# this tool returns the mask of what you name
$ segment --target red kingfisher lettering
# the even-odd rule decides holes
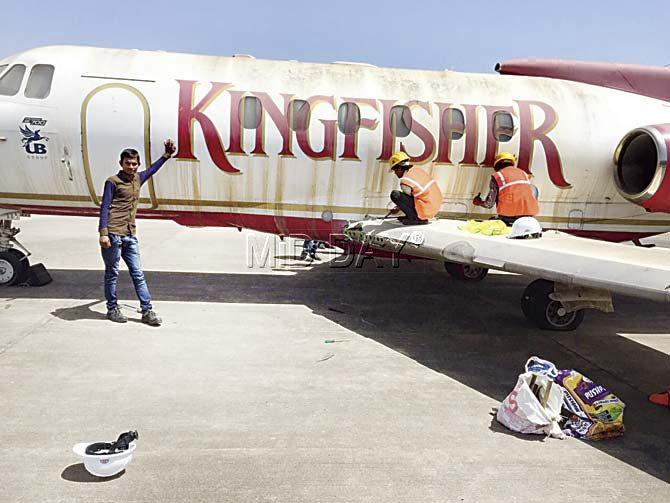
[[[541,144],[550,180],[556,187],[571,188],[564,175],[560,154],[556,144],[549,136],[557,124],[558,114],[548,103],[529,100],[517,100],[512,104],[498,105],[410,100],[404,103],[409,136],[397,139],[391,126],[391,109],[401,104],[398,100],[320,95],[302,98],[286,93],[273,96],[265,92],[236,89],[229,83],[211,82],[209,92],[195,105],[196,81],[178,80],[179,94],[177,128],[178,150],[176,158],[186,160],[197,160],[193,137],[195,124],[199,124],[210,158],[221,171],[232,174],[239,173],[226,154],[267,156],[266,127],[274,127],[278,134],[272,136],[273,155],[296,158],[296,149],[308,158],[316,160],[333,160],[338,159],[359,161],[359,138],[364,134],[368,139],[381,123],[382,129],[374,134],[378,145],[377,161],[386,162],[395,150],[405,151],[416,164],[432,162],[441,164],[480,167],[491,167],[496,154],[505,148],[494,130],[495,114],[501,112],[511,115],[518,126],[518,166],[529,173],[538,160],[533,156],[536,143]],[[228,145],[225,149],[216,125],[206,113],[207,108],[225,92],[229,93],[230,103],[224,102],[228,127]],[[247,96],[258,99],[260,117],[254,131],[253,150],[250,141],[245,142],[244,112],[243,107]],[[345,133],[338,131],[338,107],[342,102],[364,107],[366,118],[360,110],[355,114],[361,121]],[[308,104],[306,116],[295,122],[290,116],[293,99],[304,99]],[[452,150],[456,141],[461,145],[462,159],[454,158]],[[542,123],[536,123],[533,114],[538,111],[543,115]],[[320,119],[309,120],[318,108]],[[478,144],[480,135],[486,139],[482,149]],[[297,126],[306,122],[307,128]],[[364,151],[370,152],[369,143]]]
[[[226,156],[217,129],[209,118],[204,114],[204,110],[223,92],[231,85],[212,81],[211,89],[203,99],[195,106],[193,105],[196,82],[177,80],[180,86],[178,114],[178,145],[179,149],[175,157],[179,159],[192,160],[198,160],[193,153],[193,123],[197,121],[200,125],[210,155],[215,165],[224,172],[235,173],[240,172],[231,165]]]

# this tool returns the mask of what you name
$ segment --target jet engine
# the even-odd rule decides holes
[[[668,158],[670,154],[670,124],[663,124],[637,128],[626,134],[617,146],[614,157],[615,170],[614,176],[617,187],[621,195],[627,200],[643,207],[650,212],[670,212],[670,174],[668,170]]]

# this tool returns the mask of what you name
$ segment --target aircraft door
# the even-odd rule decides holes
[[[78,192],[71,170],[67,170],[69,155],[65,155],[66,146],[61,135],[58,131],[58,117],[53,109],[42,108],[39,112],[27,115],[25,106],[11,104],[3,104],[3,112],[0,121],[0,176],[2,180],[2,198],[34,201],[41,200],[68,200]]]
[[[31,183],[32,178],[27,170],[27,156],[23,147],[23,136],[20,130],[22,120],[18,108],[12,105],[3,105],[0,121],[0,176],[2,180],[1,190],[3,199],[13,197],[9,195],[28,194],[35,193]]]
[[[86,97],[81,108],[81,128],[83,169],[91,200],[99,206],[105,180],[120,171],[119,160],[120,152],[126,148],[134,148],[140,153],[141,161],[140,171],[147,169],[151,162],[151,153],[150,134],[151,120],[149,104],[143,92],[136,87],[121,83],[111,83],[96,87]],[[154,208],[158,206],[152,179],[141,188],[139,208]]]

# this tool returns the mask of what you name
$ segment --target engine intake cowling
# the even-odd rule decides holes
[[[667,167],[670,150],[670,124],[663,124],[637,128],[626,134],[617,147],[614,157],[615,169],[614,176],[617,187],[621,195],[627,200],[643,207],[650,212],[670,212],[670,174]]]

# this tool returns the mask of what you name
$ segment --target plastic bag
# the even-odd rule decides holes
[[[604,386],[596,384],[587,377],[574,370],[561,370],[556,378],[556,382],[563,387],[564,399],[564,406],[573,416],[564,424],[565,432],[570,436],[595,440],[599,440],[621,436],[625,432],[623,417],[625,405],[620,399]]]
[[[521,433],[532,434],[542,434],[563,439],[566,435],[562,431],[559,424],[561,408],[563,401],[563,392],[559,386],[555,386],[551,377],[541,373],[527,372],[520,375],[512,392],[505,398],[497,412],[496,420],[511,430]]]
[[[558,375],[558,370],[556,366],[551,362],[547,360],[542,359],[536,356],[531,356],[525,364],[525,368],[526,372],[531,372],[544,375],[554,380]]]

